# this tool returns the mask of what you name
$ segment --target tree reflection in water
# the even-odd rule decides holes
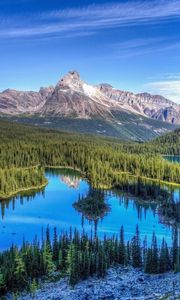
[[[97,228],[99,220],[103,219],[105,215],[107,215],[110,211],[110,207],[106,202],[105,195],[106,197],[105,191],[96,189],[90,188],[88,194],[85,196],[79,196],[79,197],[78,201],[73,204],[73,206],[76,210],[82,214],[82,227],[84,222],[84,218],[88,219],[89,221],[94,223],[94,233],[96,237],[97,232]]]

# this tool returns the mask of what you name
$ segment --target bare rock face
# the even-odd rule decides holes
[[[44,98],[42,99],[47,99],[54,91],[54,87],[50,86],[50,87],[45,88],[47,87],[41,87],[39,91],[39,94]]]
[[[174,124],[180,124],[180,106],[169,100],[159,95],[153,95],[146,93],[135,94],[131,92],[114,89],[110,84],[101,84],[97,86],[90,85],[81,80],[79,73],[76,71],[70,71],[59,81],[55,87],[40,88],[39,92],[22,92],[8,89],[1,93],[0,94],[0,113],[12,115],[33,114],[37,114],[44,117],[48,116],[65,117],[88,119],[100,117],[106,120],[115,120],[114,111],[118,112],[127,111],[125,112],[141,115],[153,119],[171,123]]]
[[[154,119],[156,119],[168,122],[174,124],[180,124],[180,109],[173,106],[169,106],[171,107],[162,108],[154,112],[151,116]]]
[[[61,88],[69,88],[73,89],[82,90],[83,92],[82,85],[83,84],[80,78],[80,74],[76,71],[71,71],[68,73],[61,79],[60,80],[57,85],[58,86]]]
[[[40,115],[51,115],[65,117],[69,116],[70,117],[87,119],[93,116],[101,116],[110,114],[106,101],[100,102],[100,97],[104,98],[96,88],[85,83],[80,79],[80,75],[75,71],[71,71],[62,78],[55,87],[53,93],[48,97],[46,102],[40,111]]]
[[[162,96],[158,95],[152,95],[148,93],[144,93],[136,94],[129,92],[118,90],[107,84],[102,84],[98,86],[99,90],[103,93],[110,99],[112,99],[120,103],[122,107],[126,105],[130,106],[129,107],[129,111],[132,108],[138,112],[145,115],[146,116],[153,119],[164,121],[174,124],[180,124],[180,106]]]
[[[44,99],[39,92],[24,92],[8,89],[1,93],[0,94],[0,112],[6,114],[18,115],[19,114],[26,114],[35,112],[39,110],[44,104]]]

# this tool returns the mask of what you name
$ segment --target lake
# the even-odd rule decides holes
[[[176,162],[180,163],[180,156],[164,156],[165,159],[167,159],[172,162]]]
[[[70,170],[56,169],[46,169],[46,176],[49,182],[43,191],[31,193],[28,195],[19,195],[14,198],[1,202],[0,244],[0,250],[7,249],[13,243],[19,246],[22,244],[23,238],[28,241],[32,241],[36,234],[40,239],[48,224],[51,230],[56,226],[59,233],[62,230],[69,230],[70,227],[80,230],[84,229],[86,232],[96,234],[101,237],[105,234],[108,235],[119,234],[120,227],[124,225],[125,237],[128,241],[134,234],[136,226],[138,223],[142,239],[146,235],[148,240],[151,241],[153,231],[155,231],[159,244],[164,236],[169,245],[171,244],[172,230],[170,226],[161,223],[157,212],[158,206],[154,203],[143,203],[134,199],[112,191],[105,193],[104,198],[109,209],[104,215],[102,214],[94,220],[89,220],[86,215],[76,209],[74,204],[81,197],[86,197],[89,193],[90,187],[88,182],[84,179],[80,177],[79,173]],[[180,199],[178,189],[174,196],[178,202]]]

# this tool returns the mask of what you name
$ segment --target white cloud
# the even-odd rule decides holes
[[[165,97],[171,100],[173,100],[179,104],[180,104],[180,80],[164,80],[166,81],[161,81],[151,82],[144,85],[144,86],[150,93],[163,95]]]
[[[48,14],[42,14],[42,17],[63,18],[63,17],[76,18],[82,18],[98,20],[101,22],[103,20],[108,22],[108,24],[112,22],[122,22],[122,23],[138,21],[144,22],[149,20],[153,20],[157,21],[160,17],[161,19],[178,16],[180,15],[180,0],[154,0],[152,1],[129,1],[122,3],[118,3],[102,5],[91,5],[87,7],[76,9],[71,9],[55,11],[51,12]]]
[[[125,57],[140,56],[156,52],[164,52],[169,50],[176,49],[180,48],[180,43],[179,43],[174,39],[158,37],[159,38],[140,38],[128,40],[123,42],[117,43],[110,45],[110,46],[114,51],[114,56],[119,57]],[[168,78],[171,79],[173,78]]]
[[[180,18],[180,0],[155,0],[151,1],[129,1],[122,3],[118,3],[102,5],[91,5],[87,7],[52,11],[46,13],[42,13],[37,15],[21,16],[20,15],[13,18],[12,23],[8,19],[5,27],[5,20],[1,21],[0,37],[20,37],[52,34],[72,32],[73,31],[97,31],[106,28],[116,28],[122,26],[133,25],[150,24],[154,23],[155,24],[162,21],[176,18]]]

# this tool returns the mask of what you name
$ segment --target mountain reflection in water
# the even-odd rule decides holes
[[[68,169],[47,169],[46,174],[49,184],[41,191],[22,194],[1,203],[1,212],[2,216],[0,224],[0,249],[8,249],[12,244],[21,245],[24,237],[29,242],[33,241],[35,234],[40,240],[42,235],[42,230],[45,230],[48,225],[52,231],[55,226],[59,232],[71,228],[77,228],[79,231],[84,230],[89,234],[93,232],[100,237],[106,236],[111,236],[119,233],[120,228],[123,224],[125,233],[125,239],[130,240],[134,234],[136,225],[138,224],[142,238],[146,236],[150,242],[153,231],[155,231],[159,245],[164,237],[170,246],[172,239],[172,227],[167,224],[162,224],[158,212],[160,204],[153,202],[146,202],[140,199],[136,199],[119,191],[103,191],[93,190],[85,179],[78,173]],[[177,203],[179,192],[175,191],[176,199]],[[100,199],[97,204],[95,200]],[[77,206],[79,201],[81,205]],[[88,202],[84,203],[85,199]]]

